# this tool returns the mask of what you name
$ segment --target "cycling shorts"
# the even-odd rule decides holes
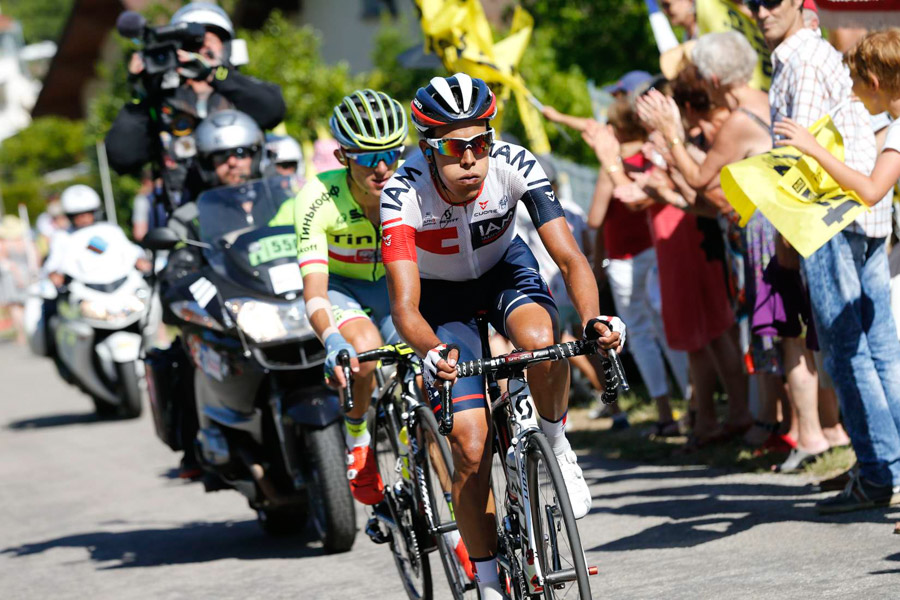
[[[371,281],[349,278],[333,274],[329,275],[328,296],[331,303],[335,322],[339,330],[346,324],[357,319],[368,319],[379,329],[384,343],[389,344],[398,343],[400,339],[392,322],[386,279],[383,277],[376,281]]]
[[[509,337],[506,327],[506,317],[515,309],[526,304],[537,303],[545,307],[556,324],[557,310],[546,283],[539,273],[537,262],[529,248],[520,238],[516,236],[498,263],[478,279],[465,281],[445,281],[434,279],[421,279],[420,312],[442,343],[458,345],[460,353],[459,361],[482,358],[482,350],[475,317],[485,311],[490,323],[500,334]],[[454,412],[487,407],[484,377],[459,378],[452,390]],[[428,393],[432,408],[436,413],[440,408],[440,395],[432,388]]]

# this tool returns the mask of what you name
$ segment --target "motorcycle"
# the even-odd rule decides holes
[[[355,510],[346,478],[342,415],[337,393],[324,385],[324,351],[306,316],[293,226],[268,226],[280,207],[297,192],[288,177],[273,177],[203,192],[196,201],[199,242],[182,237],[171,228],[152,229],[142,243],[155,250],[171,249],[180,243],[202,248],[203,258],[196,270],[182,274],[162,295],[166,311],[178,321],[185,351],[193,365],[193,389],[199,417],[198,447],[207,491],[231,487],[245,496],[264,530],[273,534],[297,533],[311,519],[328,553],[350,550],[356,535]],[[150,368],[151,407],[165,406],[163,395],[179,393],[167,387],[172,369]]]
[[[36,326],[35,339],[40,335],[44,341],[32,343],[32,348],[39,344],[43,353],[52,355],[62,378],[92,397],[98,415],[137,418],[142,413],[143,365],[140,357],[145,337],[159,325],[150,304],[150,287],[135,266],[142,250],[127,239],[121,229],[109,223],[98,223],[72,232],[66,244],[67,254],[60,269],[65,277],[65,285],[59,290],[46,279],[41,282],[36,296],[43,300],[45,317],[47,303],[55,303],[55,312],[46,319],[47,332]]]

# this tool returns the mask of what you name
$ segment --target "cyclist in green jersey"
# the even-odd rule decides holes
[[[397,167],[408,131],[407,117],[401,105],[384,93],[361,89],[348,96],[336,107],[330,120],[331,132],[340,145],[334,155],[346,168],[321,173],[304,186],[294,204],[294,219],[304,296],[311,324],[326,348],[326,377],[340,388],[345,384],[342,369],[335,368],[338,354],[345,349],[351,357],[355,406],[345,417],[345,437],[348,449],[348,477],[354,497],[363,504],[374,505],[383,499],[383,485],[369,446],[370,439],[365,417],[375,384],[373,363],[358,364],[356,354],[399,340],[390,318],[390,308],[381,255],[379,200],[381,192]]]

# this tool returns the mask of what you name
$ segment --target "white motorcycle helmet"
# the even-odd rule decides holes
[[[204,119],[194,132],[197,150],[197,165],[203,180],[207,185],[214,186],[218,185],[213,158],[216,153],[242,148],[249,150],[253,159],[251,177],[255,178],[260,176],[263,158],[264,134],[257,124],[248,114],[232,109],[227,109],[213,113]]]
[[[86,185],[80,184],[76,184],[65,189],[60,198],[60,203],[65,214],[70,217],[79,214],[99,211],[101,207],[101,199],[95,190]]]
[[[214,4],[206,2],[193,2],[184,6],[174,13],[169,24],[176,25],[183,23],[199,23],[212,30],[225,42],[229,41],[234,38],[235,32],[231,19],[222,8]]]
[[[304,159],[301,147],[297,140],[290,136],[281,136],[274,134],[266,134],[266,148],[269,152],[275,165],[283,165],[286,163],[294,163],[298,166],[303,163]]]
[[[221,39],[224,45],[222,60],[226,65],[232,65],[232,43],[235,37],[234,25],[225,10],[214,4],[207,2],[193,2],[184,6],[174,13],[169,24],[176,25],[183,23],[197,23],[202,25]]]

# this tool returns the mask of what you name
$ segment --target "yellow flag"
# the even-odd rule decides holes
[[[755,21],[739,10],[736,3],[731,0],[696,0],[695,4],[698,27],[700,35],[708,33],[733,30],[741,33],[745,36],[756,51],[759,60],[750,85],[756,89],[767,91],[771,83],[772,71],[770,51],[760,30]]]
[[[804,257],[809,256],[868,209],[854,192],[842,190],[835,180],[813,159],[788,146],[778,148],[727,166],[721,172],[721,186],[729,202],[740,215],[740,226],[745,225],[758,208],[788,242]],[[840,160],[844,157],[843,141],[830,116],[825,116],[809,128],[819,142],[832,154]]]
[[[539,112],[529,101],[531,95],[517,67],[528,45],[533,29],[533,18],[525,11],[516,5],[510,35],[495,43],[479,0],[416,0],[421,12],[421,23],[426,42],[426,48],[440,57],[446,69],[452,73],[463,72],[486,81],[498,97],[498,118],[501,114],[506,99],[513,95],[527,134],[532,151],[537,154],[549,153],[550,147]]]

